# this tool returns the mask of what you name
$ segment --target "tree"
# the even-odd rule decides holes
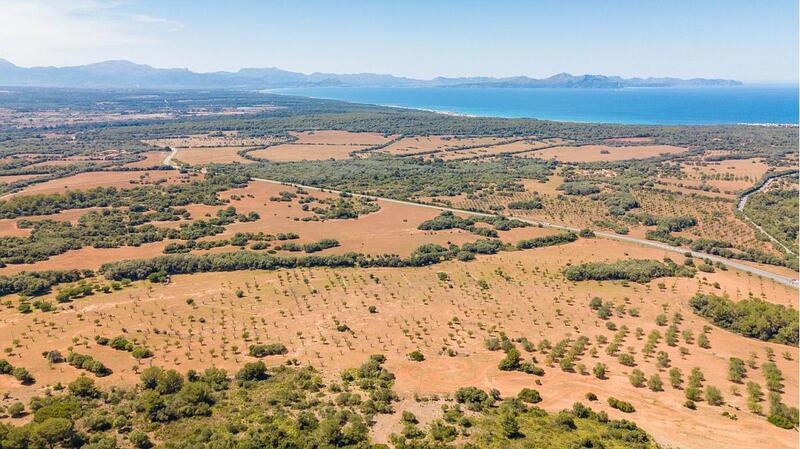
[[[705,333],[701,333],[697,338],[697,342],[698,346],[704,349],[706,349],[710,348],[710,342],[706,334]]]
[[[707,385],[705,389],[705,399],[709,405],[719,406],[725,403],[722,397],[721,393],[719,389],[711,385]]]
[[[594,366],[593,370],[593,374],[599,379],[605,379],[607,370],[607,366],[603,363],[598,363]]]
[[[153,366],[144,369],[140,375],[141,386],[145,389],[155,389],[157,385],[160,378],[163,377],[163,370],[159,367]]]
[[[657,355],[657,366],[660,368],[665,368],[669,367],[670,363],[670,358],[667,352],[663,351],[659,351]]]
[[[642,387],[645,381],[645,375],[641,370],[637,369],[633,369],[630,375],[629,374],[629,379],[632,385],[637,388]]]
[[[63,418],[47,418],[49,419],[35,425],[31,433],[31,440],[44,446],[52,449],[71,440],[76,436],[74,431],[73,424],[70,420]]]
[[[654,374],[649,378],[648,383],[648,388],[653,391],[655,392],[662,391],[663,389],[663,383],[659,375],[658,374]]]
[[[94,380],[84,375],[80,375],[75,381],[71,382],[68,386],[70,393],[76,396],[86,398],[95,398],[100,396],[100,390],[95,385]]]
[[[155,390],[161,394],[172,394],[178,392],[183,385],[183,376],[175,370],[168,370],[158,379]]]
[[[517,438],[519,435],[519,424],[516,417],[510,413],[503,413],[500,418],[500,422],[501,428],[503,433],[506,438]]]
[[[669,373],[670,383],[673,388],[678,389],[682,386],[683,381],[682,377],[682,373],[680,369],[676,367],[670,369]]]
[[[737,383],[741,383],[743,378],[745,374],[745,364],[743,360],[732,356],[729,360],[729,364],[728,379],[732,382]]]
[[[760,414],[764,411],[760,403],[763,398],[763,393],[760,385],[755,382],[751,381],[747,383],[747,391],[748,393],[747,404],[750,411],[757,414]]]
[[[505,358],[500,361],[498,368],[503,371],[513,371],[519,369],[521,356],[519,351],[515,348],[511,347],[507,352]]]
[[[20,402],[16,402],[8,406],[8,411],[9,415],[13,418],[19,418],[23,416],[25,412],[25,405]]]
[[[263,380],[267,379],[267,369],[265,364],[260,360],[254,363],[247,363],[236,373],[236,379],[241,382]]]

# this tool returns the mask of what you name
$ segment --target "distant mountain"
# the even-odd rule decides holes
[[[564,72],[544,79],[536,79],[523,76],[502,78],[478,77],[446,78],[441,76],[430,80],[421,80],[390,75],[365,73],[353,74],[314,73],[308,74],[287,71],[276,68],[243,68],[236,72],[193,72],[187,69],[162,69],[123,60],[106,61],[87,65],[64,67],[20,67],[0,58],[0,86],[95,88],[203,89],[220,88],[236,88],[257,89],[291,87],[331,86],[354,87],[482,87],[515,88],[521,87],[576,88],[672,87],[677,86],[730,86],[741,85],[740,81],[719,79],[637,78],[622,78],[617,76],[589,75],[575,76]]]

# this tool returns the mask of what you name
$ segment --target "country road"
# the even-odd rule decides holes
[[[696,251],[691,251],[685,248],[677,247],[658,242],[617,234],[595,231],[596,236],[651,247],[679,254],[691,253],[693,257],[704,258],[723,263],[729,267],[763,277],[793,288],[800,288],[797,280],[742,263],[737,261]],[[476,216],[495,216],[490,214],[459,209],[375,196],[340,191],[332,189],[322,188],[261,178],[252,178],[256,181],[289,186],[308,190],[321,191],[338,194],[345,193],[357,197],[413,206],[422,207],[451,212]],[[509,217],[534,225],[577,232],[578,228],[545,222],[526,219],[510,215]]]
[[[795,171],[771,178],[755,191],[742,196],[737,206],[738,210],[742,212],[742,216],[751,224],[769,238],[774,243],[778,245],[791,254],[795,255],[796,253],[770,234],[747,215],[744,211],[748,198],[754,193],[761,192],[767,189],[774,181],[786,176],[796,176]]]
[[[605,232],[595,232],[596,235],[605,238],[632,243],[655,248],[679,254],[691,253],[693,257],[704,258],[723,263],[727,266],[766,278],[796,289],[800,288],[798,280],[744,264],[736,261],[700,252],[690,251],[685,248],[677,247],[658,242]],[[409,205],[476,216],[495,216],[490,214],[427,204],[362,194],[353,193],[336,190],[261,178],[251,178],[255,181],[289,186],[306,190],[321,191],[337,194],[345,193],[361,198],[377,200],[399,204]],[[511,216],[516,219],[534,225],[577,232],[577,228],[551,223],[532,220]],[[165,158],[163,164],[179,168],[172,160],[178,150],[170,147],[171,151],[170,155]]]

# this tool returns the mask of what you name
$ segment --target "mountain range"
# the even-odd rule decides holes
[[[194,89],[262,89],[296,87],[486,87],[507,88],[603,88],[705,86],[731,86],[743,84],[735,80],[695,78],[691,79],[668,78],[623,78],[618,76],[557,74],[547,78],[539,79],[522,76],[501,78],[485,77],[461,77],[453,78],[439,77],[428,80],[416,79],[383,74],[361,73],[351,74],[316,73],[306,74],[274,68],[244,68],[234,72],[195,72],[181,68],[164,69],[122,60],[107,61],[85,65],[62,67],[19,67],[4,59],[0,59],[0,86],[93,88]]]

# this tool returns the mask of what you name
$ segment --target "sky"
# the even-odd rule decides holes
[[[0,0],[0,57],[20,66],[51,65],[77,65],[113,59],[125,59],[158,67],[184,67],[196,71],[235,71],[243,67],[277,67],[298,72],[383,73],[427,79],[439,76],[516,76],[546,77],[559,72],[649,77],[658,76],[725,78],[754,82],[798,82],[798,0],[741,1],[737,0],[666,1],[636,0],[513,1],[427,0],[368,1],[124,0]]]

